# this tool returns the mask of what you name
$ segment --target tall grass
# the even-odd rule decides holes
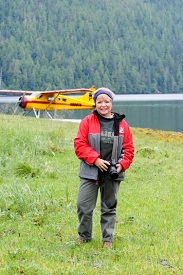
[[[134,162],[126,174],[126,180],[121,183],[118,201],[116,226],[113,247],[110,251],[103,249],[101,244],[100,219],[100,199],[94,212],[93,228],[93,242],[78,246],[74,241],[77,236],[77,219],[75,202],[77,198],[79,162],[73,153],[73,140],[79,124],[17,116],[0,115],[0,274],[4,275],[13,274],[65,275],[98,274],[140,275],[173,274],[183,274],[182,246],[183,228],[183,192],[182,179],[183,169],[182,165],[183,161],[183,134],[146,129],[132,129],[136,148]]]

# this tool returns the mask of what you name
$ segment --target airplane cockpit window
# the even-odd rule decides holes
[[[47,100],[49,101],[53,101],[54,99],[54,97],[48,97]]]

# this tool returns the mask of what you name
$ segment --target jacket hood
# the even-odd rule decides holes
[[[113,112],[114,116],[114,136],[118,136],[119,134],[119,125],[121,121],[125,118],[125,115],[124,114],[120,114],[115,112]],[[100,114],[96,111],[98,110],[94,110],[93,112],[99,119]]]

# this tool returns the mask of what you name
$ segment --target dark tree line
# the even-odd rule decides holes
[[[99,0],[41,0],[37,1],[31,0],[0,0],[0,81],[1,89],[43,90],[73,88],[96,86],[107,86],[117,93],[183,93],[183,0]]]

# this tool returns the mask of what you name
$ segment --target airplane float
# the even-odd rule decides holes
[[[18,101],[18,106],[24,110],[24,117],[32,111],[33,111],[37,119],[40,117],[40,112],[43,111],[51,118],[53,118],[49,112],[51,111],[74,110],[93,109],[95,106],[93,99],[92,94],[96,89],[94,85],[88,89],[84,88],[78,89],[58,90],[48,91],[25,91],[25,92],[17,90],[0,90],[0,93],[9,94],[21,94],[21,95]]]

